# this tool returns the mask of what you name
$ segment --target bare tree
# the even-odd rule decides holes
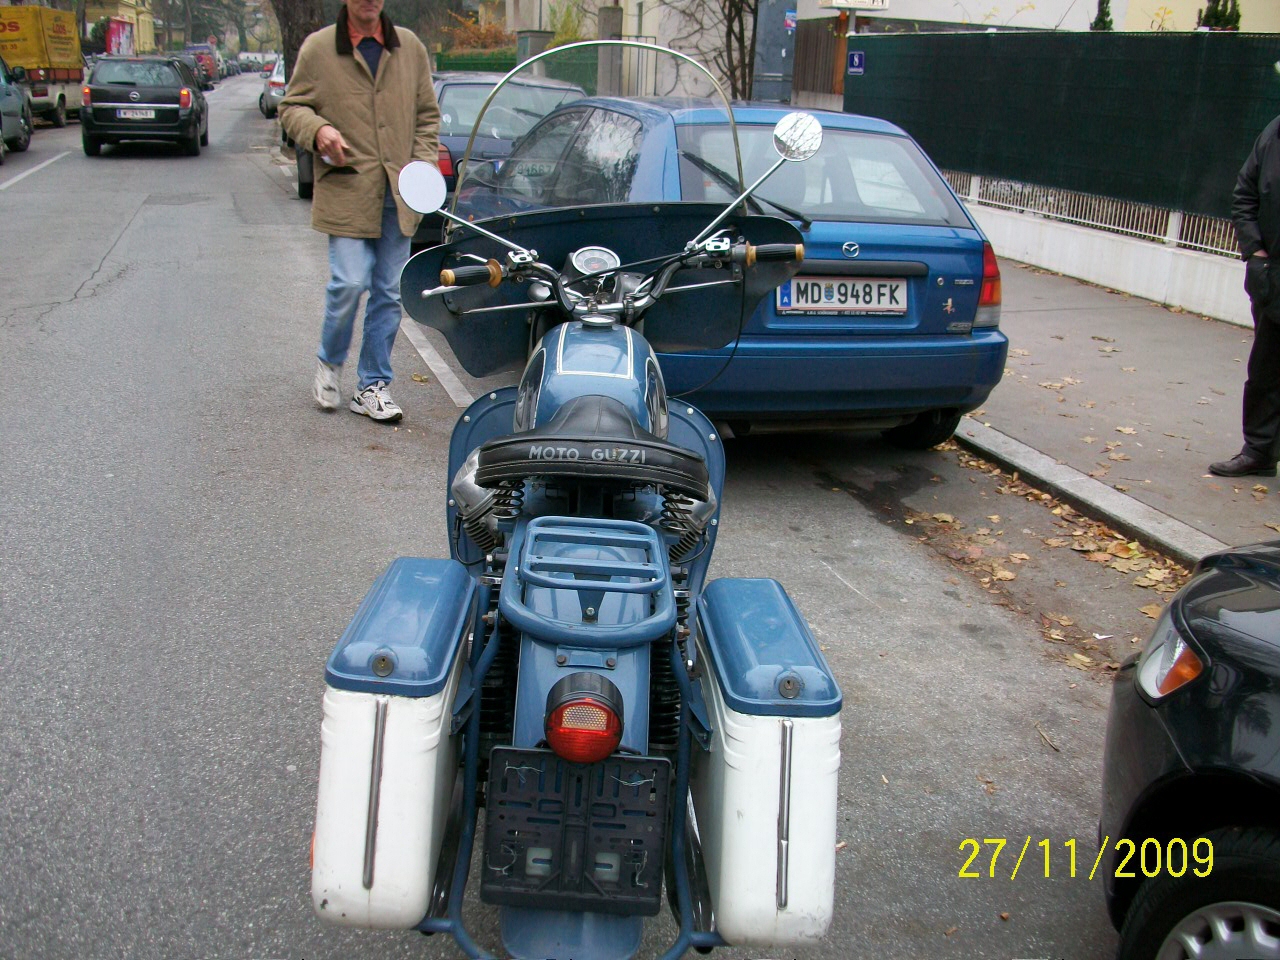
[[[661,38],[670,47],[695,56],[728,83],[732,98],[749,99],[751,95],[756,41],[756,22],[759,0],[659,0],[659,6],[671,15],[662,19],[670,34]]]
[[[291,72],[301,45],[308,35],[323,26],[328,21],[321,0],[270,0],[280,29],[282,46],[281,52],[285,59],[286,77]]]

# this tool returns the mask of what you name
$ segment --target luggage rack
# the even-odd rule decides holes
[[[670,634],[675,625],[676,609],[666,549],[656,529],[634,521],[552,516],[536,518],[516,529],[512,544],[511,557],[504,572],[499,600],[501,615],[521,630],[544,640],[591,647],[618,647],[648,643]],[[576,592],[579,610],[576,619],[552,614],[563,606],[555,596],[558,591]],[[609,620],[602,616],[604,600],[612,594],[615,599]]]

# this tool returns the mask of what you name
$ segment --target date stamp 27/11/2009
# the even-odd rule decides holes
[[[1027,835],[1011,870],[1007,867],[1011,854],[1001,862],[1001,854],[1008,845],[1011,851],[1020,847],[1016,839],[1010,844],[1008,838],[965,838],[958,848],[964,859],[957,876],[963,879],[991,879],[1006,877],[1015,881],[1024,867],[1038,875],[1043,864],[1043,878],[1086,876],[1077,863],[1077,839],[1071,838],[1056,844],[1047,837],[1035,842]],[[1211,839],[1200,837],[1191,839],[1174,838],[1164,841],[1154,838],[1139,840],[1120,838],[1113,843],[1117,859],[1113,874],[1119,879],[1129,879],[1141,876],[1152,878],[1164,873],[1176,878],[1189,874],[1202,878],[1208,877],[1213,870],[1213,845]],[[1106,837],[1099,848],[1087,876],[1091,881],[1097,874],[1104,855],[1111,844],[1110,837]]]

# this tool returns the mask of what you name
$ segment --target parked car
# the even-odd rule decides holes
[[[113,144],[128,140],[158,140],[181,144],[188,155],[197,156],[208,143],[209,123],[208,107],[201,84],[183,60],[169,56],[110,56],[99,59],[84,89],[81,115],[82,143],[86,156],[98,156],[103,144]]]
[[[1192,577],[1164,609],[1144,650],[1122,664],[1115,678],[1106,737],[1099,841],[1105,843],[1101,871],[1110,917],[1121,934],[1119,960],[1182,960],[1186,958],[1239,958],[1280,960],[1280,541],[1276,542],[1227,550],[1200,560]]]
[[[193,52],[180,52],[167,55],[172,58],[179,60],[185,64],[196,79],[204,92],[215,89],[213,81],[208,75],[204,63],[199,60]]]
[[[826,131],[820,152],[810,161],[783,166],[761,189],[751,209],[797,222],[805,237],[805,267],[750,317],[736,342],[711,353],[665,354],[660,359],[669,392],[686,397],[737,434],[768,427],[839,426],[881,429],[890,442],[909,448],[928,448],[951,437],[962,415],[982,404],[1003,375],[1008,339],[999,331],[1000,276],[993,248],[919,145],[892,123],[854,115],[816,111]],[[479,219],[546,207],[622,202],[693,201],[727,202],[739,193],[737,172],[703,158],[734,155],[726,113],[687,102],[591,97],[556,109],[525,135],[499,169],[473,162],[458,190],[458,214]],[[789,109],[775,105],[741,104],[733,109],[748,184],[774,163],[772,127]]]
[[[264,80],[262,92],[259,99],[259,107],[264,117],[271,118],[277,115],[279,104],[285,95],[286,87],[283,57],[275,61],[270,73],[264,71]]]
[[[23,68],[11,68],[0,57],[0,163],[3,163],[8,149],[19,153],[27,150],[31,140],[33,128],[31,102],[25,86],[21,82],[24,76]]]
[[[540,118],[561,105],[586,96],[583,88],[575,84],[546,79],[516,78],[508,82],[508,88],[485,114],[485,129],[478,133],[472,154],[476,162],[491,163],[502,160],[510,153],[513,143]],[[433,75],[434,88],[441,113],[439,133],[438,163],[449,193],[446,203],[451,203],[456,181],[456,169],[463,159],[468,140],[481,106],[503,75],[498,73],[443,71]],[[424,216],[412,242],[419,247],[440,243],[443,220],[439,215]],[[311,198],[314,163],[310,154],[297,148],[299,197]]]

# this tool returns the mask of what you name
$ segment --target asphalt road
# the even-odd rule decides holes
[[[260,78],[230,78],[212,94],[211,144],[199,159],[159,145],[128,145],[85,158],[76,126],[38,129],[30,151],[0,168],[4,234],[0,273],[0,372],[9,411],[0,421],[0,757],[0,955],[8,957],[456,957],[439,937],[329,929],[311,915],[307,851],[314,810],[324,658],[374,577],[397,555],[447,555],[443,510],[447,438],[459,405],[404,336],[396,344],[394,394],[407,413],[399,429],[313,408],[309,393],[325,278],[325,249],[273,148],[279,130],[255,110]],[[844,691],[836,918],[827,941],[801,955],[818,958],[1050,957],[1102,960],[1115,952],[1098,879],[1085,879],[1094,856],[1107,674],[1077,669],[1043,633],[1037,610],[1128,625],[1129,593],[1110,605],[1076,557],[1034,546],[1060,520],[1028,497],[988,490],[989,478],[947,451],[905,456],[872,439],[793,437],[733,441],[714,575],[777,577],[793,595],[825,649]],[[1027,595],[993,591],[931,544],[928,523],[905,521],[947,510],[974,527],[989,510],[1029,545]],[[983,853],[979,879],[961,879],[964,839],[1009,838],[992,879]],[[672,929],[668,917],[651,924],[643,956],[659,953]],[[496,948],[494,914],[475,903],[478,937]],[[730,957],[794,956],[779,949],[722,951]],[[1071,879],[1064,841],[1078,840],[1078,875]],[[1025,838],[1031,849],[1016,879],[1010,873]],[[1047,880],[1039,841],[1048,838],[1053,853]]]

